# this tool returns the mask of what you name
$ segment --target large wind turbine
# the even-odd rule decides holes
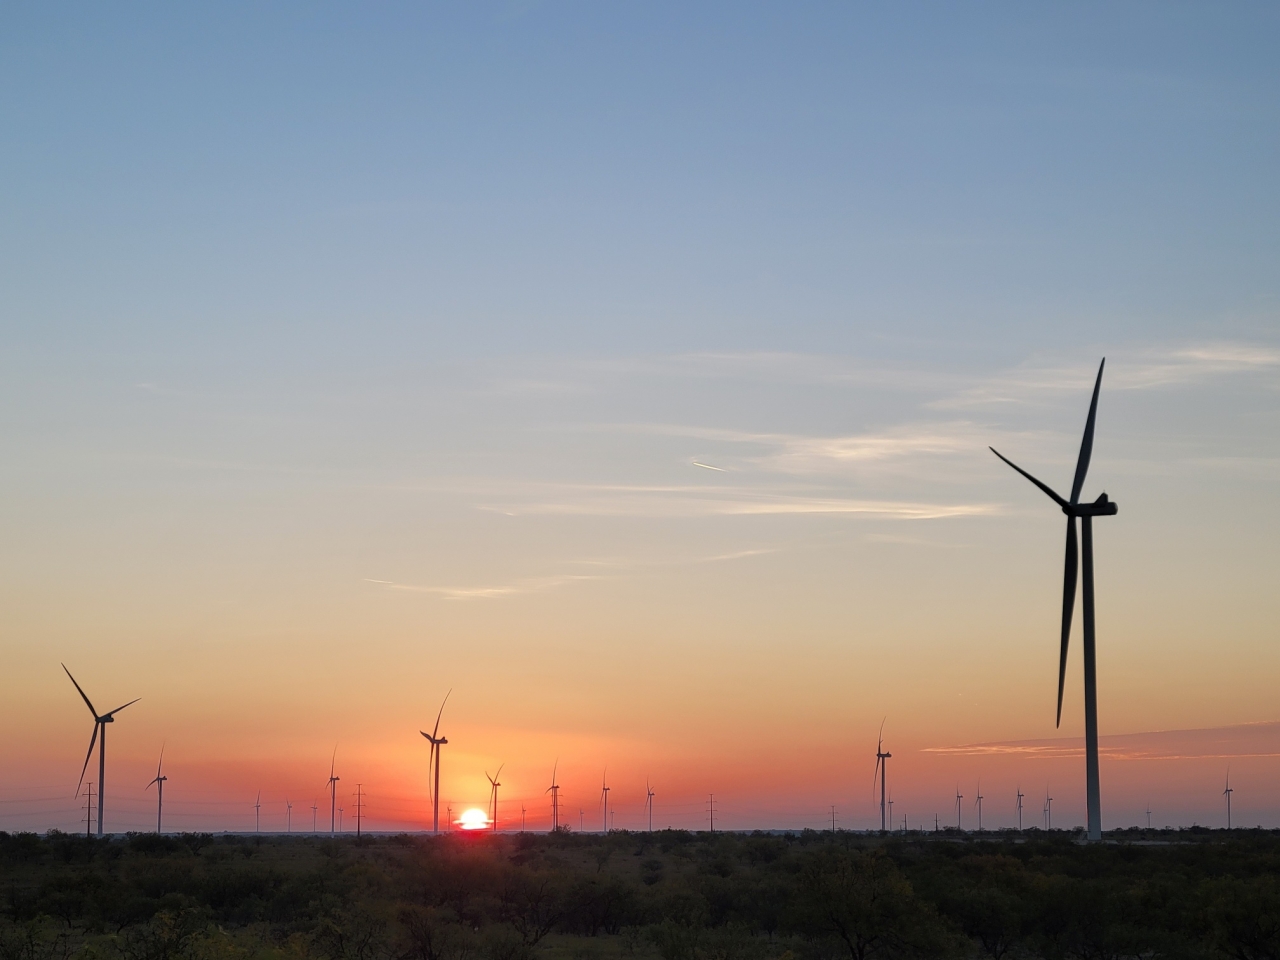
[[[498,769],[493,777],[489,777],[486,770],[485,775],[491,784],[490,805],[492,811],[491,816],[491,830],[496,833],[498,821],[498,789],[501,785],[498,779],[500,775],[501,770],[505,764],[498,767]]]
[[[1234,791],[1230,786],[1229,779],[1229,767],[1226,778],[1226,783],[1223,795],[1226,799],[1227,823],[1227,829],[1231,830],[1232,825],[1231,814],[1231,796]]]
[[[99,748],[98,812],[97,821],[97,836],[102,837],[104,833],[103,822],[105,788],[105,754],[106,724],[114,722],[115,714],[132,704],[138,702],[137,698],[102,715],[98,715],[92,703],[63,663],[64,670],[75,686],[94,717],[94,730],[76,791],[78,798],[85,773],[96,742]]]
[[[556,772],[558,768],[558,758],[556,762],[553,766],[553,773],[551,784],[546,792],[552,794],[552,816],[553,820],[552,833],[556,832],[559,827],[558,816],[559,818],[559,786],[556,781]]]
[[[1017,793],[1016,806],[1018,818],[1018,829],[1021,834],[1022,831],[1022,822],[1023,802],[1024,794],[1020,791],[1020,784],[1017,788]]]
[[[978,782],[976,799],[975,804],[977,809],[978,823],[978,832],[982,832],[982,802],[984,798],[981,793],[980,780]]]
[[[164,747],[162,743],[156,777],[146,786],[149,788],[153,785],[157,786],[158,794],[157,819],[157,834],[162,833],[162,815],[163,793],[163,785],[168,779],[161,774]]]
[[[441,747],[449,742],[446,738],[439,735],[439,729],[440,721],[444,707],[451,693],[451,688],[442,702],[432,734],[428,735],[424,731],[420,731],[421,735],[431,743],[431,748],[429,756],[429,789],[432,795],[433,811],[433,832],[438,834],[439,826],[439,811],[440,757]],[[430,779],[434,775],[434,786],[430,787]],[[431,770],[434,761],[434,774]]]
[[[881,833],[886,832],[887,827],[886,808],[886,793],[887,759],[891,757],[891,753],[883,751],[883,741],[882,737],[884,720],[882,720],[877,748],[875,773],[873,777],[873,798],[876,780],[878,777],[881,788],[880,806],[881,814]]]
[[[655,795],[650,786],[648,779],[646,779],[646,798],[645,802],[648,812],[648,829],[651,834],[653,828],[652,824],[653,820],[653,799]]]
[[[1078,566],[1083,566],[1083,628],[1087,807],[1088,815],[1088,839],[1101,840],[1100,790],[1098,749],[1093,550],[1092,521],[1093,517],[1116,515],[1118,507],[1104,492],[1092,503],[1080,503],[1079,499],[1090,461],[1094,436],[1097,405],[1105,358],[1098,370],[1069,499],[1065,499],[1043,483],[991,448],[994,454],[1026,478],[1057,503],[1067,517],[1067,527],[1056,725],[1060,725],[1069,636],[1075,601]],[[1082,557],[1078,557],[1076,518],[1081,520]]]
[[[962,831],[962,809],[961,802],[964,796],[960,793],[957,785],[956,793],[955,797],[956,801],[957,819],[957,829]]]
[[[261,804],[260,799],[261,795],[261,791],[259,790],[256,797],[254,806],[255,812],[255,833],[260,832],[260,812]]]

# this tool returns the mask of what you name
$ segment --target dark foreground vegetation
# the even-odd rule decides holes
[[[1084,846],[1068,835],[883,839],[852,834],[699,834],[665,831],[652,834],[325,838],[137,835],[101,841],[73,835],[0,834],[0,960],[639,960],[861,960],[878,957],[1108,958],[1280,958],[1280,835],[1261,831],[1116,834],[1107,844]]]

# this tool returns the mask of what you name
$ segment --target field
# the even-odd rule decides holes
[[[885,838],[852,833],[738,834],[663,831],[652,833],[342,837],[142,834],[103,840],[67,835],[0,834],[0,960],[604,960],[859,960],[876,957],[1113,958],[1212,957],[1258,960],[1280,956],[1280,835],[1272,831],[1113,832],[1104,844],[1084,845],[1067,833],[908,836]]]

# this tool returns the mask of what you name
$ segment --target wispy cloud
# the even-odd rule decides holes
[[[1099,753],[1108,759],[1129,761],[1154,760],[1158,761],[1280,757],[1280,721],[1261,722],[1209,728],[1110,735],[1099,736]],[[1084,755],[1084,738],[1052,738],[1048,739],[1005,741],[925,748],[923,752],[953,756],[1019,756],[1031,759],[1054,759],[1079,757]]]
[[[1280,373],[1280,350],[1264,345],[1230,342],[1215,342],[1145,350],[1130,354],[1121,353],[1108,359],[1106,377],[1108,390],[1139,390],[1195,384],[1215,377],[1248,373]],[[1040,402],[1058,393],[1087,391],[1092,385],[1097,372],[1097,362],[1065,364],[1032,362],[964,389],[927,405],[937,409],[959,408],[984,405]]]
[[[605,579],[602,575],[588,574],[560,574],[550,576],[519,579],[506,584],[475,586],[445,586],[408,584],[364,578],[367,582],[384,584],[393,590],[436,595],[449,600],[468,600],[506,597],[541,592],[576,582]]]

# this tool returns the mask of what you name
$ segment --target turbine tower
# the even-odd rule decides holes
[[[883,718],[878,739],[875,774],[873,776],[873,798],[877,778],[879,779],[881,790],[880,804],[881,816],[881,833],[886,832],[887,827],[886,808],[886,791],[887,759],[891,757],[891,753],[883,751],[883,743],[882,734],[885,720]]]
[[[651,834],[653,830],[653,799],[655,795],[650,786],[648,779],[646,779],[646,797],[645,804],[647,808],[648,816],[648,830]]]
[[[1044,809],[1044,813],[1046,818],[1046,830],[1052,830],[1051,824],[1052,822],[1051,815],[1051,807],[1053,800],[1046,789],[1046,797]]]
[[[607,768],[602,777],[602,790],[601,797],[603,808],[603,833],[607,835],[609,831],[608,808],[608,796],[610,788],[607,784]]]
[[[317,801],[313,799],[312,812],[313,810],[313,834],[317,833],[317,825],[318,803]]]
[[[960,793],[957,785],[956,793],[955,797],[956,801],[957,819],[957,829],[962,831],[961,820],[962,809],[961,802],[964,796]]]
[[[552,821],[553,819],[552,833],[558,831],[559,827],[559,786],[556,781],[556,772],[558,768],[558,758],[556,762],[553,766],[553,775],[551,779],[551,784],[545,793],[551,793],[552,799]]]
[[[105,789],[105,753],[106,725],[114,722],[116,713],[137,702],[140,697],[99,716],[91,702],[64,664],[63,668],[90,710],[94,718],[94,728],[86,758],[76,790],[77,798],[96,742],[99,749],[99,762],[97,834],[100,838],[104,835],[103,818]]]
[[[975,804],[977,809],[978,821],[978,831],[982,833],[982,805],[983,795],[981,794],[980,779],[978,782],[977,794]]]
[[[1227,829],[1231,830],[1232,825],[1231,814],[1231,796],[1234,791],[1230,786],[1229,779],[1229,767],[1226,778],[1226,785],[1223,794],[1226,799],[1227,823]]]
[[[1064,499],[1049,487],[991,448],[995,455],[1030,481],[1059,505],[1067,519],[1064,585],[1056,725],[1060,725],[1069,636],[1075,601],[1078,567],[1083,566],[1083,641],[1088,839],[1101,840],[1100,786],[1099,777],[1092,520],[1096,517],[1116,515],[1118,507],[1104,492],[1092,503],[1080,503],[1079,499],[1091,458],[1099,392],[1105,361],[1105,357],[1098,370],[1069,499]],[[1082,557],[1078,557],[1076,518],[1081,520]]]
[[[1018,828],[1019,832],[1022,832],[1022,823],[1023,801],[1024,796],[1021,791],[1019,785],[1017,789],[1017,795],[1016,806],[1018,818]]]
[[[259,790],[254,804],[255,812],[255,833],[260,832],[260,809],[261,805],[260,801],[261,791]]]
[[[489,777],[486,770],[485,774],[491,785],[491,791],[489,804],[491,809],[491,830],[496,833],[498,820],[498,789],[501,785],[498,780],[501,770],[505,764],[499,766],[498,770],[493,777]]]
[[[331,795],[331,836],[335,834],[337,805],[336,807],[336,785],[341,779],[335,775],[334,768],[334,763],[336,760],[336,747],[331,762],[331,774],[328,781],[328,785]]]
[[[291,815],[292,805],[286,796],[287,831],[286,832],[291,834]]]
[[[444,707],[451,693],[451,688],[447,693],[438,712],[436,723],[432,734],[428,735],[424,731],[420,731],[421,735],[431,743],[428,772],[429,778],[429,790],[432,796],[433,812],[433,832],[439,834],[439,807],[440,757],[441,747],[449,742],[446,738],[439,735],[439,729],[440,721]],[[434,786],[430,786],[432,777],[434,777]],[[431,768],[434,761],[434,774]]]
[[[162,747],[155,777],[147,786],[148,790],[154,784],[157,788],[158,794],[157,817],[157,834],[162,833],[162,815],[163,793],[163,785],[168,779],[161,774],[164,747],[162,743]]]

